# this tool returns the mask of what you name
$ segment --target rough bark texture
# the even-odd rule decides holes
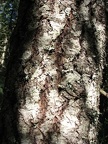
[[[20,5],[18,22],[11,39],[10,49],[11,53],[7,70],[7,75],[5,85],[5,97],[2,105],[1,118],[2,123],[1,127],[2,131],[0,131],[1,135],[0,142],[2,144],[97,144],[99,109],[99,92],[102,76],[102,72],[104,60],[105,40],[105,23],[104,4],[102,0],[86,0],[82,1],[76,0],[46,0],[27,0],[21,0]]]

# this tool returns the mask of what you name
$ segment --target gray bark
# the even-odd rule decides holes
[[[105,22],[104,5],[103,1],[93,0],[92,1],[88,0],[80,1],[64,0],[60,1],[30,0],[28,1],[24,0],[20,2],[18,23],[11,39],[10,48],[11,53],[7,70],[7,75],[5,85],[4,96],[4,100],[2,105],[1,116],[2,125],[1,126],[2,131],[0,140],[2,144],[98,144],[97,134],[98,136],[99,104],[99,93],[102,76],[102,70],[104,66],[105,40],[106,42],[105,33]]]

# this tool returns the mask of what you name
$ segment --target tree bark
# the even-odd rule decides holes
[[[3,144],[98,144],[97,134],[98,136],[99,104],[100,86],[102,79],[102,70],[104,66],[105,45],[106,41],[105,25],[104,2],[96,0],[88,0],[80,1],[64,0],[60,1],[56,0],[40,0],[42,1],[34,0],[21,0],[20,3],[18,21],[15,29],[11,38],[10,47],[10,52],[11,52],[7,69],[4,93],[4,98],[1,110],[1,124],[0,143]]]

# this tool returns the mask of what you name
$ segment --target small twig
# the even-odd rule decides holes
[[[106,92],[102,89],[100,89],[100,93],[108,98],[108,93]]]

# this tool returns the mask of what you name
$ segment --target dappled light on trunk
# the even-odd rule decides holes
[[[86,0],[80,2],[72,0],[63,0],[59,1],[55,0],[28,1],[24,0],[20,2],[18,21],[15,29],[12,35],[10,45],[11,49],[9,61],[7,68],[7,75],[5,83],[4,96],[2,107],[1,119],[2,123],[1,127],[3,131],[0,134],[1,138],[0,139],[1,144],[50,144],[98,144],[98,139],[99,107],[100,86],[102,79],[102,71],[104,67],[104,60],[106,39],[105,26],[104,4],[102,1]]]

